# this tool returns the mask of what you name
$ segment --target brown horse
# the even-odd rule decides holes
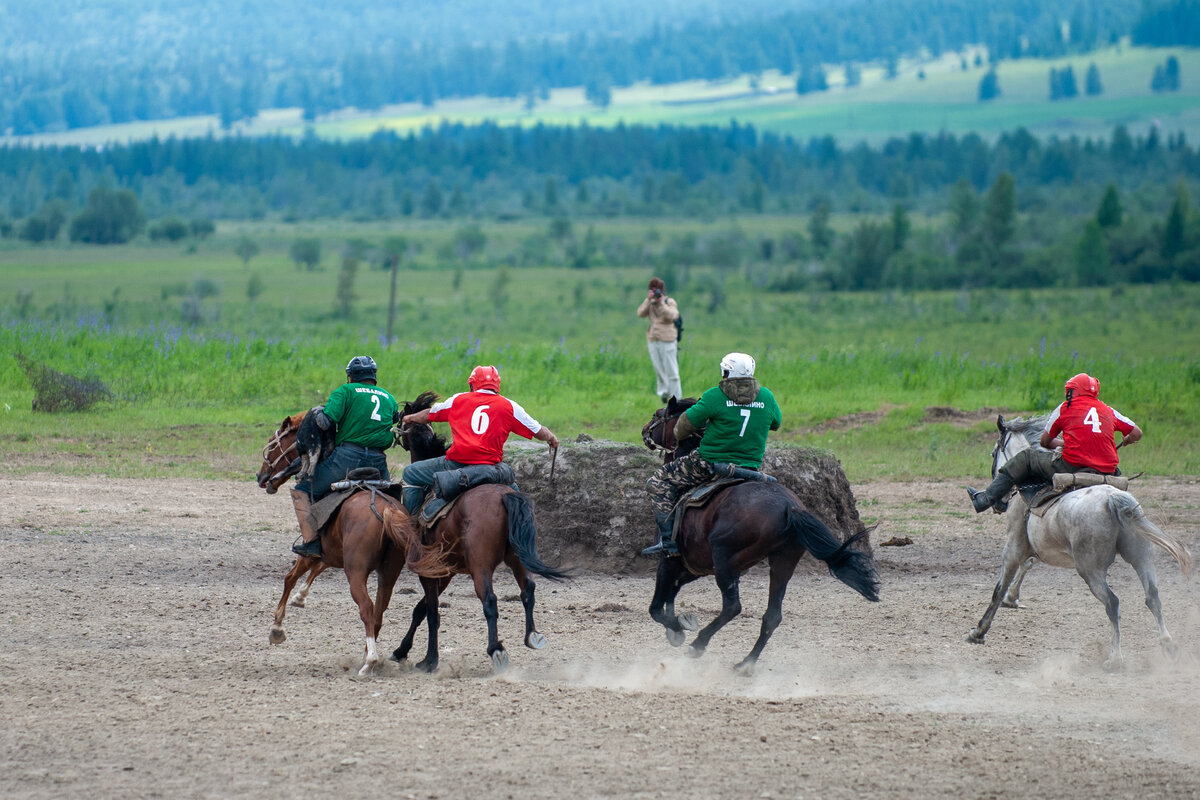
[[[741,574],[766,558],[769,566],[769,599],[757,641],[748,655],[734,669],[748,675],[782,618],[782,603],[789,580],[806,550],[827,564],[831,574],[871,601],[878,601],[879,583],[871,555],[851,546],[869,532],[861,531],[842,544],[824,524],[807,510],[793,492],[777,482],[743,482],[719,490],[705,507],[686,509],[676,537],[681,557],[660,557],[650,616],[664,626],[671,646],[682,645],[686,631],[698,629],[694,614],[675,615],[674,600],[682,586],[703,576],[714,575],[722,596],[722,609],[716,618],[698,633],[688,652],[693,658],[702,655],[713,635],[741,612],[739,581]],[[675,441],[674,428],[679,416],[696,401],[692,399],[677,402],[672,398],[667,407],[658,409],[641,433],[648,448],[666,450],[665,462],[685,454],[699,445],[699,437],[691,437],[681,445]]]
[[[509,657],[497,633],[498,605],[493,585],[493,573],[500,563],[507,564],[516,579],[525,613],[525,645],[532,649],[544,649],[548,640],[534,625],[535,583],[528,575],[529,571],[558,582],[569,577],[568,573],[544,564],[538,556],[532,502],[528,496],[506,485],[484,484],[466,491],[446,516],[438,522],[425,542],[407,526],[401,513],[384,511],[385,527],[391,536],[410,536],[409,567],[418,574],[425,594],[414,608],[410,628],[391,658],[399,662],[406,659],[422,619],[427,623],[429,641],[426,656],[415,668],[431,673],[438,665],[439,597],[456,574],[470,574],[489,629],[487,651],[496,672],[506,669]],[[411,452],[413,462],[446,454],[445,441],[434,435],[430,425],[413,425],[401,430],[401,444]],[[428,392],[404,407],[403,415],[428,408],[437,397]]]
[[[309,572],[308,587],[319,573],[330,567],[342,568],[346,573],[352,597],[359,609],[366,635],[365,656],[359,675],[367,675],[380,661],[376,646],[377,638],[397,579],[404,566],[407,544],[413,535],[413,522],[397,500],[383,493],[359,492],[347,498],[322,535],[323,559],[299,556],[284,580],[284,590],[276,609],[270,636],[271,644],[278,644],[286,639],[283,624],[288,598],[300,577]],[[301,469],[296,440],[305,413],[286,418],[264,448],[263,464],[257,475],[258,485],[271,494]],[[367,587],[368,574],[377,572],[376,599],[372,602]],[[385,529],[377,511],[392,512],[392,523]]]

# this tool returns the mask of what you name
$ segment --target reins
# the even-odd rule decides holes
[[[664,428],[667,421],[671,419],[675,419],[683,414],[683,410],[669,417],[666,415],[665,410],[660,410],[664,412],[661,415],[656,411],[652,420],[645,429],[643,436],[644,443],[652,450],[661,450],[668,453],[674,452],[675,448],[670,448],[665,445],[665,431],[662,437],[664,443],[657,442],[652,437],[654,432],[660,428]]]
[[[270,469],[275,470],[276,466],[290,453],[295,451],[299,458],[298,441],[294,439],[289,447],[280,450],[279,455],[273,460],[269,459],[272,448],[278,446],[282,448],[282,439],[279,431],[276,431],[263,450],[263,459],[264,463],[268,463]]]

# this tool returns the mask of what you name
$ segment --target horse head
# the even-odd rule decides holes
[[[689,437],[682,443],[677,441],[675,435],[675,427],[679,417],[697,401],[693,397],[680,400],[671,397],[665,407],[657,409],[642,430],[642,440],[650,450],[664,450],[664,462],[669,461],[686,454],[699,445],[700,436]]]
[[[1019,452],[1031,448],[1040,448],[1040,437],[1049,415],[1036,416],[1027,419],[1019,417],[1007,421],[1002,415],[998,415],[996,424],[999,434],[992,452],[992,474],[994,478],[999,469]]]
[[[257,485],[269,494],[274,494],[291,477],[301,470],[302,461],[297,444],[297,437],[300,426],[307,412],[285,417],[263,449],[263,462],[256,476]]]
[[[398,429],[397,441],[408,452],[413,462],[446,455],[448,447],[445,438],[435,433],[431,425],[427,424],[415,425],[402,423]],[[405,403],[400,413],[401,417],[430,408],[439,398],[437,394],[431,391],[422,393],[414,400]]]

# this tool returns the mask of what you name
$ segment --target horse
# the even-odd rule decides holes
[[[1118,554],[1133,567],[1143,585],[1145,602],[1157,621],[1160,644],[1166,653],[1174,654],[1178,649],[1164,623],[1153,561],[1153,546],[1161,547],[1175,559],[1186,579],[1191,573],[1191,556],[1184,545],[1148,520],[1133,495],[1109,485],[1097,485],[1068,492],[1041,516],[1032,515],[1025,499],[1018,491],[1009,506],[1002,570],[986,612],[965,640],[982,645],[999,606],[1017,607],[1021,580],[1037,560],[1059,567],[1074,568],[1105,608],[1112,630],[1109,654],[1102,667],[1112,672],[1124,665],[1120,645],[1119,600],[1107,583],[1107,572]],[[1044,429],[1045,417],[1006,421],[1002,415],[997,418],[998,437],[992,453],[992,477],[1010,458],[1031,446],[1032,436]]]
[[[287,601],[296,583],[307,572],[310,577],[300,597],[306,596],[317,575],[330,567],[342,568],[345,572],[365,630],[365,656],[359,675],[368,675],[381,661],[377,648],[377,640],[395,584],[405,564],[407,544],[414,524],[397,500],[381,492],[357,492],[346,499],[322,536],[323,559],[298,556],[284,580],[284,591],[276,608],[269,640],[274,645],[287,640],[283,625]],[[259,486],[270,495],[304,467],[296,439],[308,411],[285,418],[264,449],[262,465],[256,477]],[[381,506],[394,513],[392,523],[386,530],[374,506]],[[367,588],[367,578],[372,571],[377,573],[376,597],[373,603]]]
[[[682,508],[676,511],[684,515],[678,529],[679,557],[660,556],[654,593],[649,612],[652,618],[664,626],[669,644],[682,646],[687,632],[698,630],[694,614],[675,615],[674,601],[682,586],[701,577],[713,574],[722,595],[722,610],[712,622],[698,632],[687,652],[692,658],[702,655],[714,634],[740,613],[739,578],[746,570],[766,559],[769,567],[768,607],[762,618],[759,636],[749,654],[733,668],[738,674],[751,675],[764,648],[781,621],[784,593],[799,561],[806,551],[826,563],[832,575],[868,600],[878,601],[879,582],[871,554],[852,547],[871,530],[861,530],[843,543],[784,486],[775,482],[743,482],[716,490],[712,500],[702,508]],[[664,450],[664,463],[685,455],[700,444],[698,435],[676,443],[674,429],[679,416],[696,401],[690,398],[680,401],[670,398],[666,407],[657,410],[642,431],[643,442],[652,450]]]
[[[405,525],[399,513],[384,511],[385,529],[399,528],[394,535],[410,537],[409,567],[418,574],[425,594],[414,607],[409,631],[391,657],[400,663],[406,660],[421,620],[427,623],[428,643],[425,658],[414,666],[419,670],[432,673],[438,665],[439,598],[455,575],[470,574],[483,609],[488,631],[487,653],[496,673],[505,670],[510,660],[498,633],[498,603],[493,587],[493,573],[501,562],[508,566],[516,580],[525,614],[524,645],[537,651],[547,646],[547,638],[536,629],[533,616],[536,585],[529,572],[560,582],[570,577],[569,572],[544,564],[537,553],[533,510],[531,498],[507,485],[483,484],[466,491],[431,531],[427,542]],[[428,424],[403,426],[400,432],[400,444],[411,452],[413,461],[442,456],[446,451],[445,441]],[[437,398],[433,393],[424,393],[402,411],[406,415],[430,407]]]

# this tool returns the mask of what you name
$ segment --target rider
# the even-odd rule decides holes
[[[1098,399],[1100,381],[1084,372],[1069,378],[1065,385],[1065,401],[1051,414],[1041,435],[1040,444],[1044,450],[1029,448],[1018,453],[1000,468],[991,484],[983,492],[967,486],[975,511],[982,512],[994,506],[1002,512],[1006,506],[1003,502],[1014,485],[1037,480],[1052,481],[1055,473],[1091,472],[1109,475],[1119,475],[1117,448],[1135,443],[1141,439],[1142,431],[1134,422]],[[1123,440],[1114,446],[1114,430],[1123,433]]]
[[[556,450],[559,443],[554,433],[529,415],[520,405],[499,394],[501,375],[493,365],[474,367],[468,379],[469,392],[457,394],[429,408],[402,417],[402,425],[447,421],[450,425],[453,442],[445,456],[415,462],[404,468],[402,500],[410,514],[416,513],[437,472],[461,468],[468,465],[492,465],[503,461],[503,447],[510,433],[547,442],[552,450]]]
[[[704,428],[704,434],[697,449],[660,467],[647,482],[659,535],[659,542],[643,550],[642,555],[678,554],[678,545],[671,539],[672,513],[679,496],[688,490],[715,478],[713,462],[725,462],[758,471],[762,464],[769,430],[777,430],[781,424],[781,411],[772,393],[754,378],[755,360],[747,354],[735,352],[726,355],[720,362],[721,380],[718,386],[708,390],[678,418],[675,429],[676,441],[681,441]]]
[[[320,540],[309,519],[310,505],[330,493],[332,483],[343,479],[351,470],[362,467],[373,467],[379,471],[381,479],[389,480],[385,450],[395,442],[391,427],[398,412],[397,400],[390,394],[376,385],[377,363],[369,356],[355,356],[346,367],[347,382],[333,391],[324,405],[313,409],[315,423],[324,431],[336,429],[335,448],[329,456],[321,459],[311,475],[297,482],[291,494],[304,541],[291,549],[298,554],[318,558],[322,556]]]

